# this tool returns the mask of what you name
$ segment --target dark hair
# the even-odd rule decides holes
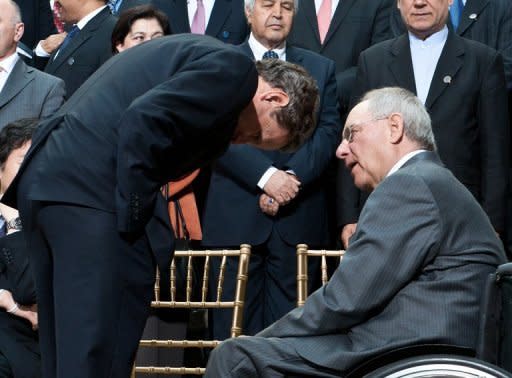
[[[169,35],[171,32],[167,15],[153,6],[151,5],[140,5],[128,9],[122,12],[119,16],[119,18],[112,32],[111,39],[111,46],[113,54],[117,54],[116,45],[124,42],[124,40],[130,31],[133,24],[136,21],[140,19],[156,19],[162,28],[164,35]]]
[[[23,146],[24,144],[32,139],[32,135],[36,129],[38,124],[38,119],[34,118],[26,118],[10,122],[0,130],[0,166],[3,167],[12,151]]]
[[[272,87],[281,89],[289,96],[289,103],[285,106],[274,111],[274,115],[281,127],[289,131],[289,143],[281,150],[288,151],[293,151],[300,147],[312,134],[316,126],[316,118],[319,101],[318,88],[314,79],[309,75],[305,69],[297,65],[277,59],[266,59],[255,63],[260,77]]]

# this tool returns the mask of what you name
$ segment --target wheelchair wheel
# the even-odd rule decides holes
[[[430,377],[449,378],[512,378],[511,374],[493,365],[474,358],[445,355],[429,355],[410,358],[389,364],[378,369],[364,376],[367,378],[424,378]]]

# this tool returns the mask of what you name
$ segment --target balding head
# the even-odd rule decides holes
[[[23,34],[24,26],[21,20],[21,14],[18,6],[13,0],[0,0],[0,61],[10,56],[16,52],[16,47]]]

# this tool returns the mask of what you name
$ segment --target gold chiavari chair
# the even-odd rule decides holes
[[[155,300],[150,304],[154,308],[160,308],[167,309],[171,308],[192,309],[214,309],[229,308],[233,309],[231,337],[238,337],[242,332],[243,311],[245,300],[245,296],[251,247],[246,244],[242,244],[239,250],[176,250],[170,268],[170,301],[161,301],[159,278],[158,271],[155,287]],[[216,340],[141,340],[139,348],[155,347],[160,348],[214,348],[222,341]],[[182,375],[203,375],[206,369],[202,367],[140,366],[134,366],[131,378],[145,374]],[[238,259],[238,267],[236,281],[235,298],[222,299],[223,287],[225,280],[226,262],[228,258]],[[220,259],[220,270],[216,281],[215,300],[208,300],[208,294],[211,259]],[[185,265],[185,283],[183,288],[185,292],[181,297],[177,291],[177,267],[180,263],[179,259],[186,259]],[[202,276],[194,278],[194,260],[203,265]],[[193,284],[194,280],[201,285],[200,298],[194,298],[193,293],[194,289]]]
[[[329,279],[328,274],[328,270],[327,257],[336,257],[339,265],[344,255],[345,251],[343,250],[309,250],[307,244],[299,244],[297,247],[297,306],[302,306],[306,300],[308,293],[308,260],[310,257],[321,258],[321,277],[322,285],[325,285]]]

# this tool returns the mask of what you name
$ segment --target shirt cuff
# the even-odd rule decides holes
[[[257,184],[259,188],[263,190],[264,188],[264,187],[270,178],[278,169],[272,166],[271,167],[267,169],[267,170],[262,176],[258,182]]]
[[[36,56],[43,57],[49,57],[50,55],[49,53],[45,51],[42,47],[42,44],[40,40],[34,51],[36,55]]]

